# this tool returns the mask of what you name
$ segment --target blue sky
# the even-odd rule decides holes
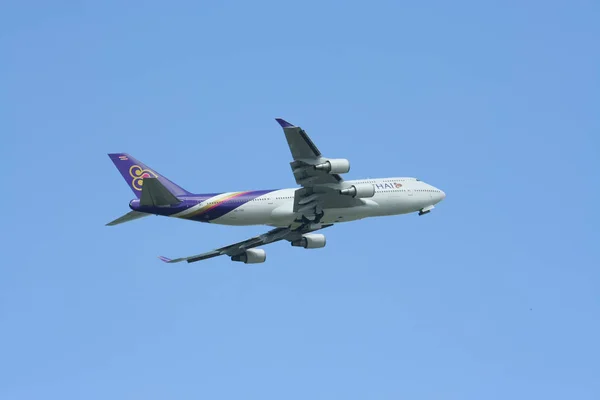
[[[69,2],[11,1],[0,4],[0,107],[2,207],[0,289],[0,399],[309,399],[531,399],[600,399],[600,253],[598,249],[600,62],[600,5],[592,1],[316,2],[295,2]],[[370,219],[329,229],[327,248],[308,252],[282,243],[268,246],[268,263],[248,267],[219,258],[193,265],[166,266],[154,256],[183,256],[215,248],[264,231],[263,227],[223,227],[154,217],[111,228],[103,224],[126,212],[132,195],[105,153],[127,151],[190,191],[205,192],[291,187],[290,156],[282,132],[273,118],[281,116],[305,128],[326,155],[351,159],[351,177],[416,176],[444,190],[448,197],[429,215]]]

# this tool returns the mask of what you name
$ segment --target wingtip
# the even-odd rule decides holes
[[[162,256],[158,256],[158,258],[162,261],[166,263],[170,263],[172,260],[166,257]]]
[[[278,123],[279,123],[282,128],[294,127],[294,125],[281,118],[275,118]]]

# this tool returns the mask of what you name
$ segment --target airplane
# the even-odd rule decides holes
[[[418,179],[406,177],[348,180],[341,177],[350,171],[350,160],[324,157],[304,130],[280,118],[275,119],[283,129],[293,160],[290,164],[296,183],[301,187],[275,190],[258,190],[218,193],[196,194],[189,192],[126,153],[113,153],[109,156],[137,198],[129,202],[131,211],[106,225],[111,226],[153,215],[172,217],[208,223],[237,226],[266,225],[275,229],[250,239],[193,256],[171,259],[159,255],[160,260],[167,263],[186,262],[190,263],[225,255],[233,261],[248,264],[262,263],[266,261],[266,251],[257,247],[284,240],[293,246],[308,249],[324,248],[326,244],[325,235],[315,232],[339,223],[353,221],[371,217],[416,213],[421,216],[429,213],[446,197],[443,191]]]

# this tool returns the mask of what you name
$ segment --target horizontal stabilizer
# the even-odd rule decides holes
[[[148,214],[136,211],[132,211],[106,224],[108,226],[112,226],[120,224],[138,219],[144,217],[151,215],[152,214]]]
[[[142,192],[140,202],[140,206],[166,206],[178,204],[182,201],[176,197],[156,178],[143,178]]]

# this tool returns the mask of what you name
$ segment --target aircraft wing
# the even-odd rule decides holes
[[[342,195],[338,192],[348,186],[339,174],[330,173],[314,167],[331,159],[323,157],[321,152],[303,129],[280,118],[275,118],[283,130],[294,161],[290,163],[297,184],[303,187],[296,190],[293,211],[302,215],[302,219],[297,221],[294,226],[310,222],[318,223],[324,214],[324,210],[328,208],[344,208],[365,205],[362,200]]]
[[[170,259],[166,257],[158,256],[162,261],[168,263],[175,263],[185,261],[189,263],[195,262],[223,255],[232,257],[242,255],[248,249],[276,242],[283,240],[292,241],[300,239],[303,234],[311,232],[331,226],[332,225],[310,225],[294,230],[290,228],[277,228],[265,233],[240,242],[217,249],[204,253],[196,255],[174,259]]]
[[[330,174],[324,171],[307,168],[320,163],[324,159],[321,153],[314,143],[303,129],[288,122],[280,118],[275,119],[283,129],[289,147],[294,161],[290,163],[297,184],[306,187],[324,184],[336,184],[343,181],[342,177],[337,174]]]

